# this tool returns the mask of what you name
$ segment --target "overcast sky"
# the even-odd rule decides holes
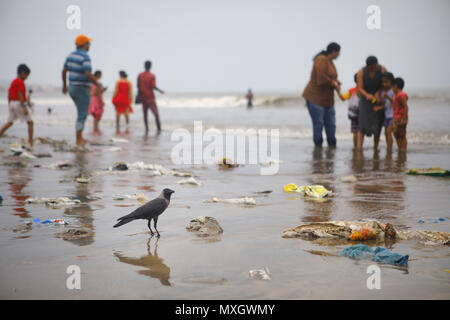
[[[60,85],[61,69],[66,56],[74,49],[74,40],[77,34],[83,33],[93,38],[90,52],[93,68],[103,70],[105,84],[112,87],[120,69],[126,70],[132,82],[143,67],[144,60],[150,59],[160,87],[169,92],[240,92],[250,87],[257,91],[278,91],[301,92],[309,77],[313,56],[330,42],[335,41],[342,45],[341,55],[336,62],[339,76],[345,88],[353,85],[353,75],[364,63],[366,57],[372,53],[397,76],[402,76],[410,88],[450,88],[448,57],[450,52],[449,32],[450,28],[450,0],[421,1],[381,0],[302,1],[276,0],[271,1],[221,0],[108,1],[14,0],[0,0],[0,37],[3,42],[0,52],[0,83],[7,84],[14,78],[17,65],[25,61],[32,70],[29,83]],[[67,7],[73,3],[81,8],[81,30],[71,30],[66,27]],[[381,8],[381,30],[369,30],[366,25],[367,16],[366,9],[373,3]]]

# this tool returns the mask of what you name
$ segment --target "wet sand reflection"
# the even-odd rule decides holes
[[[149,277],[159,279],[160,283],[165,286],[171,286],[171,283],[169,282],[170,276],[170,268],[163,262],[164,260],[158,256],[158,244],[159,238],[156,238],[155,247],[152,255],[151,248],[151,242],[154,237],[153,236],[148,239],[147,245],[147,252],[149,253],[138,258],[133,258],[124,256],[119,252],[114,252],[114,254],[119,260],[121,262],[129,264],[146,268],[146,269],[137,271],[138,273]]]

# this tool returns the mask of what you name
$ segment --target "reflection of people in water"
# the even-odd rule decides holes
[[[253,106],[253,102],[252,104],[253,97],[254,97],[251,89],[248,89],[248,92],[246,96],[247,100],[247,108],[252,108]]]
[[[162,285],[167,286],[171,286],[171,283],[169,282],[170,276],[170,269],[167,265],[163,263],[163,259],[159,258],[157,251],[159,238],[156,239],[155,248],[153,254],[151,252],[151,243],[153,236],[148,239],[147,245],[147,250],[148,254],[144,255],[139,258],[132,258],[123,256],[118,251],[113,254],[122,262],[129,264],[146,268],[146,269],[137,271],[140,274],[145,275],[150,277],[159,279]]]
[[[322,185],[328,190],[332,190],[332,187],[329,182],[329,176],[334,174],[334,162],[336,149],[331,147],[331,148],[314,147],[312,154],[311,170],[312,176],[307,180],[308,184],[315,185],[317,184]],[[318,222],[329,221],[333,211],[336,211],[336,204],[328,199],[326,199],[305,201],[305,211],[306,215],[302,217],[302,222]],[[316,176],[316,174],[321,174],[320,176]]]
[[[32,175],[27,168],[18,168],[12,167],[8,169],[8,175],[10,183],[11,198],[15,199],[15,203],[13,208],[14,214],[23,218],[31,218],[29,213],[25,206],[25,200],[30,196],[24,191],[31,180]]]

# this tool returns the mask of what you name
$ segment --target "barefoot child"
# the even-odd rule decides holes
[[[394,94],[392,90],[392,82],[394,79],[393,74],[389,72],[382,73],[382,87],[379,94],[379,100],[381,104],[373,107],[375,112],[384,109],[384,118],[383,125],[385,128],[385,134],[387,146],[387,150],[390,152],[392,150],[393,140],[392,131],[393,111],[393,107],[392,105],[394,97]]]
[[[343,96],[340,92],[338,94],[342,101],[349,100],[348,105],[348,117],[351,121],[351,131],[353,135],[353,139],[354,147],[356,147],[357,143],[359,127],[358,115],[359,105],[359,96],[358,87],[356,86],[348,90]],[[354,78],[355,84],[357,75],[355,73]]]
[[[12,126],[14,121],[18,119],[22,121],[26,121],[28,125],[28,141],[31,148],[33,145],[33,131],[34,127],[33,123],[28,106],[32,107],[31,106],[31,102],[27,100],[25,84],[24,82],[28,77],[31,71],[25,64],[18,65],[17,74],[17,78],[12,81],[9,90],[8,100],[9,108],[9,114],[7,123],[0,129],[0,136],[2,136],[6,130]]]
[[[91,97],[89,107],[89,113],[93,116],[94,120],[94,133],[100,133],[98,125],[101,119],[104,109],[105,104],[103,100],[103,95],[104,89],[100,82],[97,84],[92,83],[90,90]],[[99,81],[102,75],[101,71],[97,70],[94,74],[94,77]]]
[[[399,151],[406,151],[407,147],[406,128],[408,121],[408,103],[407,105],[408,95],[403,91],[404,85],[404,80],[401,78],[394,78],[392,89],[395,95],[393,102],[393,131],[398,147]]]

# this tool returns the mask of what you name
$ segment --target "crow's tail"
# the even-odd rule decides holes
[[[113,226],[115,228],[121,226],[134,220],[135,219],[125,218],[127,219],[123,219]]]

